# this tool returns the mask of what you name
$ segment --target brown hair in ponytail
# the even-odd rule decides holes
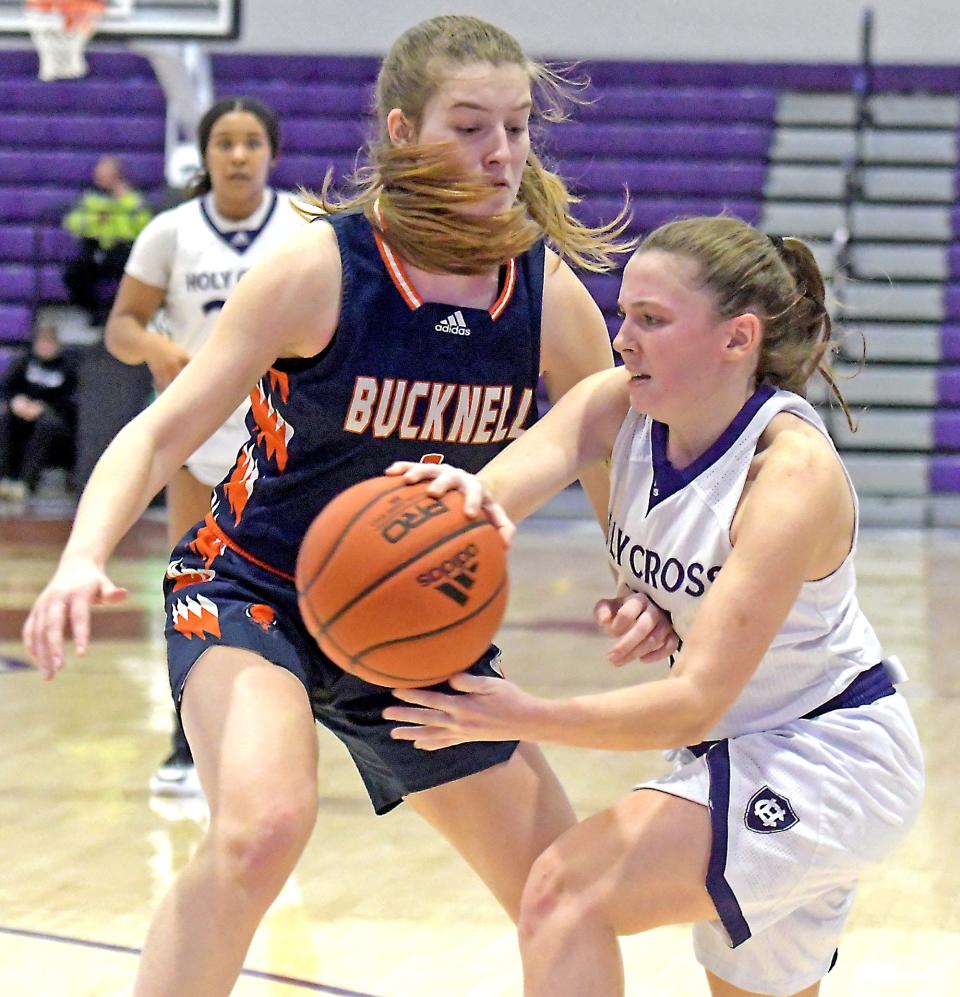
[[[694,260],[700,268],[700,283],[714,295],[719,316],[728,318],[751,311],[763,322],[763,339],[755,375],[757,385],[765,383],[805,396],[807,383],[818,372],[826,381],[845,414],[851,429],[855,429],[848,406],[828,366],[828,356],[833,347],[832,324],[825,303],[825,281],[808,245],[796,238],[771,238],[739,219],[722,216],[689,218],[661,226],[644,239],[638,251],[657,250]]]
[[[628,226],[627,204],[612,222],[594,227],[578,222],[568,210],[576,200],[559,176],[546,169],[532,150],[524,168],[517,202],[510,211],[487,217],[466,216],[458,209],[489,197],[489,187],[464,176],[451,162],[445,144],[393,146],[387,131],[387,115],[396,107],[417,127],[427,102],[443,82],[452,67],[479,63],[519,65],[529,77],[535,116],[546,121],[563,121],[569,104],[576,101],[575,91],[586,83],[567,78],[561,71],[529,60],[515,39],[504,30],[472,16],[442,15],[415,25],[396,41],[382,63],[375,98],[379,133],[368,149],[368,164],[351,177],[352,195],[335,196],[329,172],[318,195],[300,192],[308,206],[300,212],[309,218],[345,211],[362,211],[374,227],[382,231],[394,249],[413,264],[431,272],[476,273],[490,269],[523,252],[545,235],[560,255],[575,266],[603,273],[616,265],[615,256],[632,250],[636,242],[622,238]]]

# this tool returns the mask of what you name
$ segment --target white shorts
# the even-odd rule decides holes
[[[693,925],[696,958],[709,971],[739,988],[770,995],[791,995],[821,979],[830,969],[861,872],[882,860],[901,842],[919,812],[923,790],[923,764],[917,733],[904,698],[897,693],[856,708],[831,711],[811,720],[797,720],[781,727],[720,741],[699,759],[685,749],[676,753],[673,773],[638,787],[658,790],[710,807],[713,835],[706,883],[720,919]]]
[[[220,483],[233,467],[240,449],[248,441],[249,433],[245,424],[246,413],[249,409],[249,402],[244,402],[187,460],[185,465],[192,475],[202,483],[213,487]]]

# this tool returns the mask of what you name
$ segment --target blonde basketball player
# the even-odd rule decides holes
[[[287,197],[268,186],[268,176],[280,150],[280,126],[272,110],[253,98],[235,97],[218,101],[205,112],[198,126],[198,147],[204,168],[186,202],[157,216],[135,240],[105,332],[105,343],[112,354],[127,364],[147,363],[159,390],[165,389],[206,341],[228,296],[246,270],[284,244],[304,224]],[[213,487],[227,474],[247,436],[245,417],[249,405],[245,402],[191,455],[166,486],[168,536],[171,550],[183,534],[209,511]],[[171,753],[150,780],[152,792],[183,796],[200,792],[192,756],[179,719],[175,718]],[[159,329],[151,323],[161,308]]]
[[[103,570],[108,555],[157,490],[249,393],[251,431],[205,522],[184,537],[175,554],[179,574],[166,580],[168,667],[212,815],[208,834],[159,907],[147,936],[135,994],[225,995],[234,986],[254,931],[298,860],[316,823],[318,749],[314,721],[324,723],[347,745],[378,814],[405,802],[456,847],[514,919],[531,865],[544,848],[575,823],[573,810],[538,747],[513,743],[471,744],[434,757],[393,739],[382,711],[393,701],[389,692],[342,672],[323,656],[301,622],[293,581],[298,547],[313,518],[335,495],[393,461],[435,455],[478,469],[536,420],[536,386],[541,373],[553,400],[586,376],[613,366],[609,338],[599,310],[564,258],[603,271],[623,248],[620,223],[593,229],[573,219],[564,183],[543,167],[530,147],[530,117],[551,112],[563,81],[527,58],[511,35],[474,17],[442,16],[415,26],[395,43],[382,64],[377,89],[379,135],[371,150],[371,168],[355,197],[317,210],[318,219],[239,282],[207,343],[150,408],[121,432],[94,470],[56,574],[33,608],[23,633],[30,652],[49,679],[64,666],[64,622],[70,619],[78,648],[86,649],[91,605],[122,597]],[[670,650],[673,634],[662,612],[650,609],[648,651]],[[607,476],[600,463],[582,470],[598,510],[606,509]],[[496,676],[498,652],[493,646],[471,668],[477,675]]]
[[[850,480],[816,412],[802,396],[828,348],[830,335],[822,278],[810,251],[798,239],[773,240],[733,218],[701,218],[672,223],[650,234],[625,269],[619,302],[625,319],[613,343],[625,365],[577,385],[540,423],[474,477],[452,469],[397,466],[411,481],[435,477],[434,489],[462,488],[474,512],[484,506],[509,539],[513,524],[573,479],[582,465],[613,457],[606,554],[622,585],[619,597],[599,602],[596,619],[615,639],[608,656],[619,664],[635,656],[646,626],[636,615],[651,599],[668,611],[683,645],[669,674],[641,686],[565,700],[533,697],[511,684],[465,675],[451,680],[459,698],[424,690],[400,690],[386,717],[418,726],[397,727],[393,735],[428,750],[502,738],[619,750],[672,749],[674,770],[566,833],[536,861],[523,898],[520,931],[527,997],[612,997],[625,991],[617,937],[677,922],[694,922],[694,947],[715,997],[815,995],[834,958],[859,875],[900,843],[921,806],[923,775],[917,733],[895,682],[906,678],[897,660],[887,657],[856,600],[854,568],[859,507]]]

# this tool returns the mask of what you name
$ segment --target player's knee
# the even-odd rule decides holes
[[[581,918],[588,915],[590,905],[588,899],[577,887],[563,859],[552,849],[548,849],[534,863],[522,896],[518,927],[521,943],[530,942],[546,932],[563,931],[565,924],[572,929]]]
[[[274,884],[279,878],[280,884],[289,875],[308,841],[316,820],[316,800],[312,799],[301,801],[293,799],[282,800],[268,799],[254,806],[239,819],[224,820],[211,827],[211,842],[225,866],[228,876],[252,886]]]

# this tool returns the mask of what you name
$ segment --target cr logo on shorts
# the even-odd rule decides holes
[[[747,828],[758,833],[773,833],[786,830],[795,825],[799,819],[787,798],[771,790],[767,785],[752,796],[747,806],[744,819]]]

